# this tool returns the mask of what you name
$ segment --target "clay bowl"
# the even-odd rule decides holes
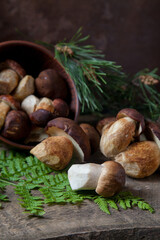
[[[22,66],[26,71],[28,75],[31,75],[36,78],[41,71],[48,68],[52,68],[56,70],[61,77],[64,78],[67,83],[69,94],[69,96],[67,100],[70,107],[70,114],[69,118],[73,119],[73,120],[77,121],[79,115],[80,107],[77,93],[75,85],[73,81],[70,77],[66,72],[60,63],[54,58],[53,53],[48,50],[45,48],[37,44],[31,42],[25,41],[14,40],[12,41],[7,41],[0,43],[0,62],[2,62],[6,60],[7,59],[12,59],[16,61],[22,65]],[[0,140],[9,145],[13,147],[14,147],[27,150],[31,149],[33,146],[27,145],[22,144],[24,143],[19,143],[11,141],[5,138],[0,135]]]

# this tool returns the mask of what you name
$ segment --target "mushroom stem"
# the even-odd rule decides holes
[[[101,173],[102,167],[102,165],[91,163],[88,163],[84,164],[76,164],[72,165],[68,171],[68,177],[72,190],[92,190],[96,189],[98,181],[99,178]]]

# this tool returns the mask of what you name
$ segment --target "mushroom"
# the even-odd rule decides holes
[[[34,112],[30,114],[30,118],[32,122],[33,123],[38,126],[45,127],[48,121],[49,121],[54,118],[54,113],[53,115],[54,110],[54,106],[53,105],[52,100],[49,99],[49,98],[43,97],[45,98],[42,98],[36,107],[36,108]]]
[[[27,75],[23,78],[22,78],[14,92],[13,95],[17,100],[22,101],[28,96],[34,93],[34,78],[32,76],[28,75]]]
[[[21,77],[19,78],[23,78],[26,74],[25,70],[23,68],[19,63],[14,60],[10,59],[5,60],[7,61],[1,63],[0,66],[0,70],[8,69],[8,68],[13,70]]]
[[[30,129],[30,122],[28,116],[25,112],[18,110],[11,110],[7,115],[5,120],[4,127],[2,131],[1,135],[11,140],[16,141],[26,138],[29,133]]]
[[[53,100],[54,111],[54,115],[57,117],[67,117],[69,114],[69,107],[67,103],[62,99],[58,98],[57,98]]]
[[[155,172],[158,168],[160,164],[160,152],[159,148],[155,142],[149,141],[145,141],[141,142],[137,142],[130,145],[125,151],[120,153],[115,157],[115,161],[121,164],[124,168],[127,175],[134,178],[143,178],[149,176]]]
[[[9,104],[9,107],[13,110],[20,110],[21,109],[20,104],[12,95],[0,95],[0,102],[3,102],[7,104],[8,106]]]
[[[6,69],[0,72],[0,94],[10,94],[17,86],[19,81],[19,77],[17,73],[14,71],[10,69]]]
[[[64,79],[62,79],[54,69],[47,69],[43,71],[39,74],[39,75],[35,80],[35,85],[37,92],[40,97],[47,97],[53,99],[57,98],[66,99],[67,97],[67,85]]]
[[[48,137],[49,137],[47,133],[46,135],[44,128],[39,127],[35,126],[32,126],[32,128],[28,136],[24,141],[25,144],[31,143],[40,142],[47,138]]]
[[[93,153],[97,151],[99,147],[100,139],[99,133],[98,133],[94,127],[89,124],[85,123],[82,123],[79,125],[86,134],[88,137],[90,142],[91,148],[91,153]]]
[[[145,136],[147,139],[148,140],[154,141],[158,146],[160,149],[160,127],[158,123],[152,122],[147,122],[146,124],[145,133],[144,131]]]
[[[71,159],[73,154],[73,145],[72,143],[67,137],[63,136],[51,136],[53,137],[48,137],[48,138],[44,140],[33,148],[30,152],[32,154],[38,158],[41,161],[50,167],[55,170],[61,170],[65,168],[67,166]]]
[[[104,197],[110,197],[114,195],[116,193],[122,190],[122,189],[125,184],[125,172],[122,166],[119,164],[113,161],[107,161],[102,164],[101,165],[92,163],[82,164],[74,164],[69,168],[68,173],[68,177],[70,185],[73,191],[74,190],[95,190],[97,194],[98,194]]]
[[[107,127],[112,125],[116,120],[116,118],[114,117],[107,117],[102,119],[97,123],[96,128],[97,130],[100,134],[101,136],[104,126]]]
[[[108,130],[108,128],[106,128],[103,132],[100,141],[100,149],[103,154],[107,157],[112,157],[116,156],[119,153],[125,150],[134,138],[135,134],[136,126],[136,122],[132,119],[128,117],[123,117],[125,118],[121,118],[113,123]]]
[[[121,118],[128,117],[135,121],[136,123],[136,132],[135,136],[138,136],[144,131],[145,127],[145,123],[143,115],[136,110],[134,109],[128,108],[124,108],[126,109],[121,109],[123,110],[119,111],[116,117],[117,120]]]
[[[0,130],[4,124],[8,111],[9,113],[10,107],[10,106],[4,102],[0,102]]]
[[[29,115],[33,112],[34,112],[36,108],[40,101],[37,97],[33,95],[30,95],[24,99],[21,104],[21,108]]]
[[[65,136],[69,138],[72,142],[74,146],[74,155],[76,156],[77,160],[82,162],[89,159],[91,151],[90,147],[90,143],[88,137],[77,123],[70,119],[66,118],[58,117],[60,118],[56,118],[48,122],[46,128],[46,133],[50,136]]]

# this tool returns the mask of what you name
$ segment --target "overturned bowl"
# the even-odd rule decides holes
[[[67,84],[68,91],[69,93],[67,98],[67,102],[69,106],[70,110],[69,118],[74,119],[72,120],[77,121],[79,114],[80,110],[80,106],[78,98],[78,96],[75,85],[73,81],[69,75],[68,75],[63,67],[54,57],[51,51],[50,51],[42,46],[39,45],[31,42],[25,41],[13,40],[11,41],[7,41],[0,43],[0,63],[5,61],[7,59],[11,59],[17,62],[26,70],[27,74],[32,76],[36,78],[40,72],[46,69],[53,69],[64,79]],[[1,141],[9,145],[9,146],[17,148],[26,150],[30,150],[34,146],[32,145],[27,145],[22,142],[15,142],[8,139],[0,135],[0,141]]]

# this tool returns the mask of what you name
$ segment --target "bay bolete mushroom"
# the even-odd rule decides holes
[[[72,143],[67,137],[63,136],[51,136],[53,137],[48,137],[48,138],[44,140],[33,148],[30,152],[32,154],[38,158],[41,161],[50,167],[55,170],[61,170],[65,168],[67,166],[71,159],[73,154],[73,145]]]
[[[122,166],[113,161],[107,161],[102,164],[101,165],[92,163],[82,164],[73,164],[68,171],[68,177],[70,185],[73,191],[74,190],[94,190],[100,195],[106,197],[110,197],[121,190],[125,184],[125,172]]]
[[[64,79],[62,79],[54,69],[47,69],[43,71],[39,74],[39,75],[35,80],[35,84],[36,90],[39,96],[42,97],[47,97],[53,99],[57,98],[66,99],[68,94],[67,85]]]
[[[89,159],[91,151],[90,144],[88,137],[77,123],[72,120],[67,118],[59,117],[60,118],[56,118],[48,122],[46,128],[46,133],[50,136],[65,136],[69,138],[72,142],[74,146],[74,153],[78,160],[82,162],[85,160],[86,161]]]
[[[62,99],[58,98],[57,98],[53,100],[54,112],[55,117],[68,117],[69,113],[69,107],[67,103]]]
[[[127,175],[134,178],[143,178],[149,176],[155,172],[158,168],[160,164],[160,151],[156,143],[152,141],[144,141],[142,142],[137,142],[130,145],[125,151],[120,153],[115,157],[115,161],[121,164],[124,168]]]

